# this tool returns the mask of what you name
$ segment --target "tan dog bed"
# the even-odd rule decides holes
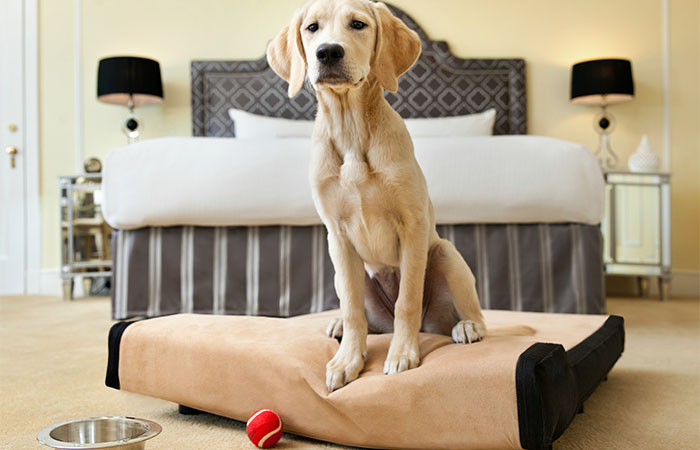
[[[116,324],[110,332],[107,386],[173,401],[187,407],[245,421],[256,409],[271,408],[283,418],[285,431],[342,444],[374,448],[545,449],[565,430],[583,403],[616,362],[624,347],[623,319],[616,316],[573,315],[495,311],[483,311],[490,334],[481,342],[468,345],[454,344],[448,336],[420,334],[421,366],[397,375],[383,375],[382,370],[391,335],[369,335],[367,364],[359,379],[329,395],[325,386],[325,366],[338,349],[338,341],[325,336],[324,330],[337,310],[287,319],[237,316],[179,315]]]

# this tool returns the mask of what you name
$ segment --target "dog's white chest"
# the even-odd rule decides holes
[[[398,265],[398,238],[396,232],[396,218],[393,206],[379,177],[371,173],[371,168],[365,160],[355,156],[347,155],[340,168],[338,205],[340,214],[335,217],[341,218],[340,225],[358,253],[365,263],[377,267],[390,266],[394,267]]]
[[[340,180],[342,185],[346,187],[357,186],[367,181],[369,174],[369,169],[368,164],[357,155],[353,153],[350,153],[345,156],[343,163],[340,168]]]

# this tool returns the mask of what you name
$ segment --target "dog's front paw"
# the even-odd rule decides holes
[[[400,342],[398,342],[395,336],[392,340],[384,366],[384,374],[393,374],[402,372],[417,367],[420,362],[420,353],[417,340],[407,340]]]
[[[332,392],[357,379],[364,366],[365,362],[366,354],[361,351],[344,351],[342,345],[335,356],[327,363],[326,370],[326,385],[329,392]]]
[[[339,317],[332,319],[328,326],[326,330],[326,336],[333,338],[341,338],[343,334],[343,322],[342,318]]]
[[[462,320],[455,325],[452,330],[452,338],[455,343],[471,343],[479,341],[486,335],[486,329],[484,323],[475,322],[468,320]]]

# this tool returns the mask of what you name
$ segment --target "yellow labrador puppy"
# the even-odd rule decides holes
[[[329,336],[342,338],[338,351],[327,365],[326,383],[330,392],[356,379],[365,365],[367,332],[394,333],[384,367],[385,374],[399,373],[418,366],[420,360],[418,337],[420,331],[450,335],[458,344],[479,341],[486,332],[476,292],[474,276],[464,260],[452,244],[438,236],[425,178],[415,158],[411,138],[401,118],[384,98],[384,89],[394,92],[398,90],[398,77],[413,65],[421,51],[420,38],[382,4],[364,0],[311,0],[295,13],[290,23],[271,42],[267,51],[268,61],[277,74],[289,82],[289,97],[298,94],[307,76],[318,97],[318,109],[313,133],[310,178],[315,206],[328,231],[329,252],[335,269],[335,286],[340,303],[342,317],[331,322],[327,332]]]

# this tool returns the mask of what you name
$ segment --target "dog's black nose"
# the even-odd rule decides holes
[[[344,57],[344,50],[342,46],[338,44],[323,44],[318,47],[316,54],[318,61],[325,65],[330,66],[334,65]]]

